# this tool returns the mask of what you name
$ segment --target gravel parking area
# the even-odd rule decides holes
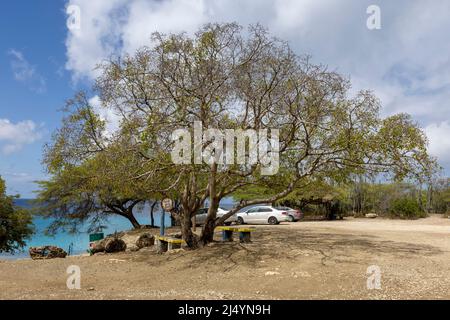
[[[159,256],[153,249],[89,257],[72,257],[47,261],[34,261],[28,260],[0,262],[0,299],[7,299],[450,299],[450,220],[437,215],[425,219],[410,221],[379,219],[357,219],[349,218],[342,221],[285,223],[277,226],[257,226],[251,244],[227,243],[216,243],[197,251],[176,250]],[[66,270],[69,265],[79,265],[81,273],[81,290],[68,290],[66,284],[67,276]],[[380,271],[380,289],[368,290],[367,285],[367,268],[375,265]]]

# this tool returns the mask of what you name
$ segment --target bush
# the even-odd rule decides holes
[[[29,211],[14,206],[14,197],[8,196],[6,194],[6,187],[5,182],[0,178],[0,252],[13,253],[21,249],[26,245],[25,240],[31,236],[33,232],[32,217]]]
[[[426,213],[421,210],[417,200],[405,197],[393,200],[390,206],[390,214],[395,217],[406,219],[414,219],[426,217]]]

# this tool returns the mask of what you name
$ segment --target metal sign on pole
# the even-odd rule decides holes
[[[165,235],[165,211],[170,212],[173,208],[173,202],[171,199],[167,198],[161,201],[161,206],[163,210],[162,214],[161,214],[160,233],[161,237]]]
[[[163,210],[161,215],[160,230],[160,236],[164,236],[165,234],[165,211]]]
[[[161,201],[161,205],[163,209],[164,210],[170,212],[173,208],[173,203],[172,199],[166,198]]]

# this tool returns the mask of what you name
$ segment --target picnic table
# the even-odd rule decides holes
[[[169,250],[177,249],[181,249],[181,245],[185,243],[185,241],[179,238],[177,238],[166,236],[158,236],[157,239],[159,242],[159,252],[165,252]]]
[[[251,232],[255,231],[257,229],[253,227],[231,226],[219,226],[215,229],[222,232],[222,240],[226,242],[231,241],[233,241],[233,235],[235,232],[239,233],[239,238],[241,243],[247,243],[251,242]]]

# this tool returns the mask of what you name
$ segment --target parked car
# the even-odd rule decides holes
[[[237,223],[240,224],[248,223],[251,224],[271,224],[273,225],[278,224],[281,222],[286,222],[290,220],[288,211],[279,210],[273,207],[269,206],[257,206],[251,208],[246,211],[237,214]]]
[[[287,211],[289,215],[290,222],[294,222],[299,220],[303,218],[303,213],[299,210],[293,209],[289,207],[274,207],[278,210],[285,211]]]
[[[205,223],[207,216],[209,208],[203,208],[199,210],[198,210],[196,214],[196,224],[198,225],[202,225]],[[231,225],[232,223],[237,221],[237,216],[235,213],[234,215],[227,219],[224,224],[227,225]],[[219,207],[217,211],[217,217],[219,218],[229,212],[229,211],[223,209]]]

